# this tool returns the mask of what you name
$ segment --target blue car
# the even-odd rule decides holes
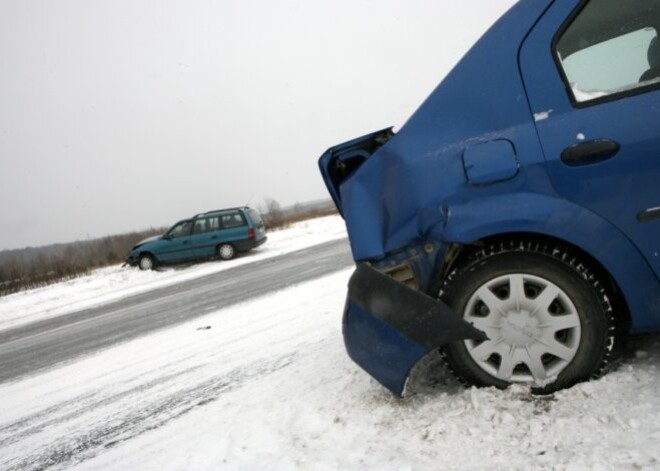
[[[660,0],[521,0],[491,27],[397,132],[385,129],[330,148],[318,161],[327,187],[345,221],[357,268],[350,280],[342,330],[349,357],[395,394],[402,396],[410,370],[425,354],[441,348],[451,370],[466,384],[501,387],[514,383],[527,384],[533,392],[548,393],[606,373],[616,345],[625,335],[660,331],[660,47]]]
[[[216,257],[225,260],[232,259],[237,252],[244,252],[263,244],[267,239],[264,223],[256,210],[246,207],[239,207],[207,212],[178,222],[163,235],[154,237],[141,241],[133,247],[126,261],[129,265],[136,266],[143,270],[153,269],[160,264],[185,262]]]

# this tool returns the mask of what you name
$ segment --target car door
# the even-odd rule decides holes
[[[174,226],[165,234],[164,243],[157,256],[159,261],[171,263],[189,260],[193,257],[193,253],[190,247],[190,237],[192,225],[192,221],[182,221]]]
[[[529,35],[522,47],[519,56],[521,72],[553,185],[561,196],[590,210],[611,222],[635,244],[659,277],[660,269],[660,77],[648,79],[653,60],[652,47],[660,29],[660,2],[656,0],[625,2],[619,0],[553,1],[553,3]]]
[[[219,227],[218,216],[212,217],[199,218],[194,221],[191,239],[191,247],[193,254],[196,258],[206,258],[214,256],[216,252],[216,247],[218,244],[218,229]]]

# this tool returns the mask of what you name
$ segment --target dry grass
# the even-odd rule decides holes
[[[147,230],[83,241],[33,248],[0,252],[0,296],[35,288],[82,276],[94,269],[122,262],[136,243],[148,237],[164,233],[167,228],[152,228]],[[333,204],[309,205],[305,206],[297,205],[290,209],[280,209],[279,204],[273,200],[268,200],[266,210],[260,210],[268,232],[283,229],[297,222],[338,213]]]

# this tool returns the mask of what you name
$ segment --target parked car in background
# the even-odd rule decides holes
[[[545,394],[606,373],[615,345],[627,333],[660,332],[660,68],[660,0],[624,2],[617,0],[521,0],[480,39],[398,132],[387,129],[330,148],[319,161],[329,191],[346,222],[353,255],[358,267],[350,282],[343,322],[345,344],[351,358],[396,395],[403,394],[410,370],[425,354],[441,348],[452,371],[464,382],[480,386],[504,387],[512,383],[528,384],[533,390]]]
[[[129,265],[136,266],[143,270],[152,269],[161,264],[177,263],[218,257],[224,260],[232,259],[237,252],[246,252],[265,243],[267,238],[264,224],[260,215],[257,211],[248,207],[239,207],[206,212],[178,222],[163,235],[145,239],[133,247],[126,261]]]

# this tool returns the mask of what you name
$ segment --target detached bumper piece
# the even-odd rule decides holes
[[[127,265],[132,266],[136,266],[138,262],[137,260],[138,259],[131,255],[129,255],[125,260],[123,265],[122,266],[122,267]]]
[[[360,263],[349,281],[348,299],[343,321],[343,336],[348,354],[355,362],[395,395],[402,396],[409,373],[417,362],[428,353],[441,346],[454,341],[467,339],[486,340],[486,335],[465,321],[444,304],[391,278],[366,264]]]

